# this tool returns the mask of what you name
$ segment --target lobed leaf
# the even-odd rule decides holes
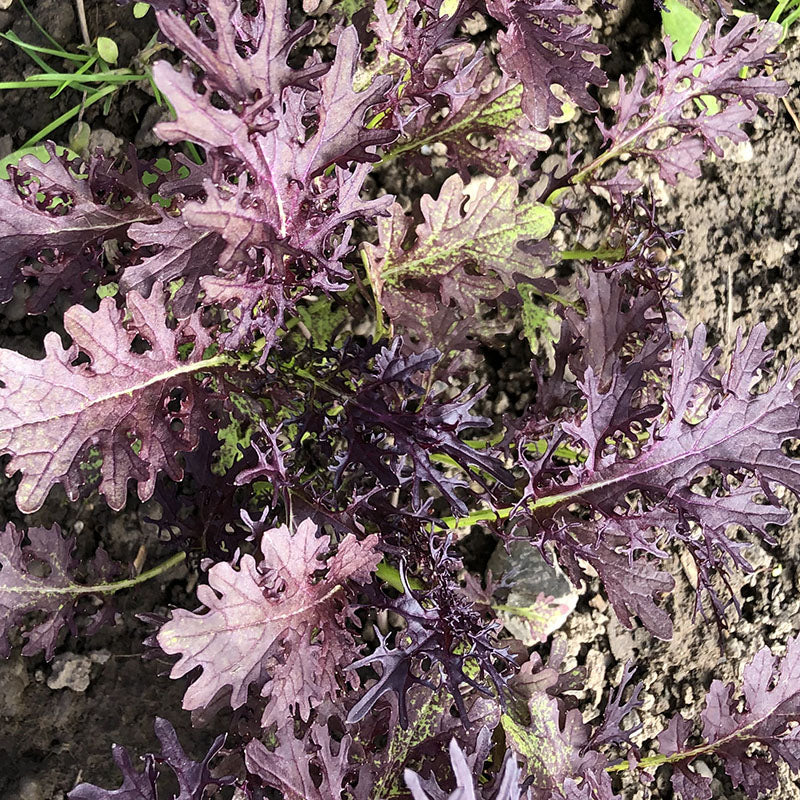
[[[0,302],[10,299],[14,285],[24,274],[36,276],[43,285],[54,284],[49,291],[74,284],[83,289],[82,274],[97,270],[101,261],[103,243],[108,240],[123,239],[129,226],[154,221],[159,214],[142,196],[141,185],[130,191],[126,177],[117,173],[98,156],[85,165],[78,157],[57,154],[55,145],[48,143],[45,150],[49,161],[43,162],[32,155],[25,155],[11,171],[11,180],[0,183]],[[37,312],[50,304],[30,303]]]
[[[422,781],[418,773],[410,769],[405,770],[405,779],[414,800],[475,800],[479,797],[490,797],[494,800],[518,800],[529,797],[528,792],[522,788],[522,775],[510,750],[507,754],[492,791],[476,792],[476,784],[480,785],[478,779],[457,742],[454,738],[449,744],[449,753],[456,784],[454,792],[447,792],[441,789],[435,780]]]
[[[76,542],[74,537],[64,537],[56,524],[51,529],[31,528],[25,532],[18,530],[11,522],[0,533],[0,657],[7,658],[11,650],[9,634],[13,628],[19,627],[30,614],[37,613],[45,618],[23,633],[26,642],[22,650],[23,655],[30,656],[42,651],[46,660],[52,659],[60,632],[66,626],[75,634],[79,600],[90,593],[86,585],[77,581],[77,574],[81,566],[94,584],[101,584],[109,581],[118,571],[118,567],[101,547],[92,559],[82,563],[74,555]],[[113,622],[113,612],[107,602],[104,607],[93,614],[86,633],[91,633],[107,622]]]
[[[11,350],[0,350],[0,452],[13,456],[6,467],[6,474],[23,473],[17,491],[17,506],[27,514],[39,509],[53,485],[60,482],[73,501],[86,481],[80,467],[93,450],[101,461],[99,490],[114,511],[125,505],[128,480],[136,479],[141,500],[150,498],[160,469],[177,480],[184,474],[176,454],[195,448],[200,429],[216,430],[212,396],[195,376],[209,372],[225,363],[221,357],[203,358],[210,339],[195,316],[172,331],[166,324],[161,292],[154,292],[148,300],[132,293],[127,300],[127,319],[111,298],[104,298],[96,312],[74,305],[64,314],[64,326],[73,343],[65,350],[56,332],[45,336],[45,356],[42,360],[29,359]],[[194,345],[188,357],[182,359],[178,349],[185,344]],[[149,350],[138,352],[137,339],[147,343]]]
[[[667,557],[657,544],[660,537],[682,543],[698,565],[699,592],[708,592],[719,616],[724,610],[711,583],[711,574],[734,565],[747,571],[749,564],[742,552],[745,545],[727,536],[730,527],[737,524],[771,542],[767,525],[784,525],[791,516],[774,494],[777,484],[800,494],[800,462],[782,452],[782,444],[800,434],[800,415],[797,398],[797,366],[780,373],[771,387],[757,394],[752,390],[769,356],[761,350],[767,330],[759,325],[745,342],[740,335],[726,375],[717,380],[718,349],[705,356],[705,330],[698,326],[692,340],[681,338],[671,346],[655,316],[646,322],[653,309],[644,294],[641,309],[631,308],[627,322],[639,328],[642,321],[652,328],[644,342],[626,339],[624,318],[607,312],[603,305],[587,304],[587,317],[575,325],[579,344],[572,369],[584,377],[579,383],[584,407],[572,418],[558,423],[554,443],[563,435],[584,447],[585,460],[566,469],[557,466],[550,455],[529,464],[531,508],[528,527],[539,541],[553,540],[574,580],[582,573],[577,558],[591,564],[604,581],[612,603],[623,624],[630,625],[634,613],[659,637],[669,638],[672,626],[655,601],[672,588],[672,580],[647,561]],[[710,475],[716,475],[717,488],[702,492],[698,482]],[[595,348],[596,337],[581,339],[592,329],[614,349]],[[667,386],[661,394],[649,387],[654,374]],[[568,508],[576,503],[591,514],[588,522]],[[528,512],[521,508],[518,517],[523,520]]]
[[[179,792],[172,800],[206,800],[219,787],[233,785],[233,776],[216,777],[212,775],[209,764],[222,748],[226,738],[223,734],[217,737],[202,760],[198,762],[188,757],[180,744],[175,729],[168,720],[157,717],[155,721],[155,731],[161,745],[161,755],[146,754],[144,769],[140,774],[134,767],[128,752],[123,746],[113,745],[112,758],[123,776],[123,784],[117,790],[106,790],[88,783],[81,783],[68,793],[68,800],[159,800],[159,764],[165,763],[177,779]]]
[[[312,726],[305,737],[297,739],[291,730],[285,730],[277,747],[272,752],[256,739],[249,741],[245,748],[245,757],[248,770],[267,784],[281,791],[285,800],[326,800],[341,796],[347,773],[353,771],[347,760],[352,740],[348,735],[336,743],[325,726],[317,723]]]
[[[365,245],[369,258],[372,285],[382,306],[400,324],[425,336],[432,323],[431,317],[441,313],[441,308],[453,305],[465,316],[475,315],[481,301],[495,299],[508,288],[514,288],[519,280],[541,276],[541,262],[527,254],[519,245],[546,237],[555,221],[552,209],[537,202],[517,202],[519,187],[512,177],[476,179],[465,186],[458,174],[445,180],[437,200],[426,194],[421,200],[422,224],[415,226],[396,203],[389,218],[378,220],[379,245]],[[416,238],[410,246],[405,245],[413,229]]]
[[[656,85],[649,93],[644,90],[651,71],[646,67],[640,68],[629,87],[621,77],[616,121],[612,126],[598,125],[606,140],[612,144],[611,152],[649,158],[657,164],[662,178],[673,185],[681,173],[697,178],[700,174],[700,161],[710,153],[722,158],[723,151],[719,141],[723,136],[733,142],[743,142],[748,138],[742,126],[753,120],[763,105],[759,98],[784,95],[788,89],[785,83],[766,73],[765,66],[780,61],[780,55],[770,55],[780,40],[781,28],[778,24],[762,21],[754,15],[742,15],[728,33],[723,33],[725,20],[719,20],[712,36],[704,43],[709,24],[703,22],[684,59],[676,60],[668,46],[664,60],[656,62],[652,70]],[[710,97],[716,100],[712,107]]]
[[[286,63],[292,48],[313,29],[314,24],[310,19],[293,31],[289,26],[289,10],[286,0],[264,0],[256,4],[254,17],[244,13],[237,2],[230,0],[207,0],[207,13],[215,23],[214,41],[202,41],[182,18],[166,9],[157,11],[160,30],[203,70],[205,83],[213,90],[218,91],[229,103],[279,102],[282,90],[291,85],[314,89],[313,81],[326,71],[327,65],[317,63],[301,70],[293,69]],[[248,44],[243,56],[239,50],[243,39]]]
[[[569,0],[487,0],[487,8],[490,14],[506,26],[506,30],[498,34],[500,49],[498,60],[505,73],[518,79],[523,87],[522,107],[535,129],[542,131],[548,130],[551,118],[563,115],[563,103],[552,91],[552,84],[560,85],[571,100],[586,111],[597,112],[600,104],[587,92],[588,85],[605,86],[608,79],[603,71],[584,56],[608,55],[609,49],[591,40],[591,29],[589,25],[571,25],[563,19],[580,15],[580,9]]]
[[[208,585],[198,588],[198,597],[208,610],[204,615],[178,609],[156,635],[159,646],[167,653],[180,655],[169,676],[177,679],[199,666],[203,671],[185,693],[183,707],[190,710],[208,706],[220,690],[231,687],[230,705],[235,709],[246,703],[249,685],[255,683],[268,701],[261,720],[264,727],[275,721],[283,726],[295,707],[306,721],[313,706],[340,693],[339,671],[351,661],[356,647],[347,627],[347,582],[365,583],[380,559],[375,535],[359,543],[351,534],[342,541],[335,555],[323,561],[322,557],[329,547],[328,539],[317,537],[317,527],[309,520],[304,520],[293,534],[286,526],[264,531],[261,536],[261,564],[247,554],[238,559],[238,569],[226,562],[214,564],[208,571]],[[327,568],[325,577],[315,581],[315,573]]]
[[[766,647],[761,649],[744,668],[740,693],[733,685],[714,680],[709,690],[702,716],[702,739],[699,745],[687,745],[693,726],[678,713],[673,717],[668,727],[659,737],[661,751],[673,765],[672,784],[677,796],[683,800],[711,798],[711,778],[705,777],[690,769],[693,759],[713,752],[720,758],[735,787],[742,787],[749,797],[755,798],[778,789],[778,763],[784,760],[795,774],[800,770],[800,669],[800,637],[793,637],[787,644],[785,654],[779,658]]]

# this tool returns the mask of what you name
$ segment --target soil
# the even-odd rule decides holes
[[[170,604],[191,606],[195,579],[187,569],[178,569],[117,598],[117,624],[90,638],[64,637],[52,662],[19,656],[20,638],[10,659],[0,662],[0,800],[61,800],[80,779],[110,787],[119,785],[119,775],[109,756],[112,742],[124,744],[135,756],[157,747],[151,724],[157,714],[173,722],[188,753],[203,754],[213,737],[194,728],[180,704],[185,683],[166,679],[167,662],[140,659],[148,627],[135,617],[142,612],[166,613]],[[776,103],[774,115],[755,123],[751,147],[739,147],[728,160],[706,164],[700,181],[685,180],[663,193],[662,217],[669,226],[686,230],[675,262],[682,278],[685,314],[690,327],[705,322],[713,340],[730,346],[740,325],[746,329],[763,320],[770,329],[769,341],[783,363],[800,351],[800,266],[797,247],[800,228],[800,133],[782,104]],[[715,626],[693,617],[693,570],[676,558],[672,571],[678,585],[671,601],[676,633],[670,643],[655,640],[642,628],[627,632],[616,620],[596,585],[588,586],[562,630],[568,641],[570,660],[589,669],[582,710],[588,719],[600,712],[605,687],[616,682],[628,659],[641,664],[645,690],[637,740],[646,752],[667,716],[678,710],[696,718],[711,680],[737,680],[742,665],[764,644],[776,648],[800,628],[800,523],[780,531],[775,548],[752,548],[753,574],[740,582],[742,616],[733,615],[720,643]],[[25,519],[14,509],[12,485],[0,483],[0,516],[23,525],[58,523],[76,534],[82,552],[91,553],[100,543],[122,562],[131,563],[143,545],[150,565],[164,557],[163,547],[136,506],[114,515],[100,503],[76,508],[54,492],[43,510]],[[141,147],[153,147],[152,126],[161,114],[146,86],[122,89],[106,116],[99,104],[85,114],[98,139],[135,141]],[[73,92],[48,101],[44,93],[7,92],[0,107],[0,157],[20,145],[33,133],[80,100]],[[622,43],[621,56],[607,64],[613,76],[631,70],[642,53],[654,52],[658,21],[647,2],[622,2],[607,24]],[[130,6],[120,8],[111,0],[85,0],[90,31],[114,36],[125,65],[155,32],[152,17],[134,21]],[[32,0],[27,5],[55,40],[76,47],[80,36],[70,0]],[[0,31],[14,30],[25,41],[45,44],[16,1],[0,15]],[[791,38],[785,45],[789,57],[782,76],[792,84],[788,99],[800,109],[800,42]],[[12,300],[0,317],[0,345],[33,333],[29,323],[20,321]],[[0,72],[6,80],[21,78],[32,63],[4,41],[0,45]],[[672,797],[664,773],[648,788],[624,783],[625,797],[664,799]],[[526,398],[511,385],[525,361],[497,370],[508,383],[513,407],[524,403]],[[800,785],[786,772],[775,799],[800,798]],[[714,797],[739,798],[720,771],[715,771]],[[70,123],[53,132],[54,140],[65,143]]]

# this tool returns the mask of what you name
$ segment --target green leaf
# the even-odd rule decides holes
[[[568,742],[560,724],[557,702],[543,691],[537,691],[527,701],[530,720],[527,724],[522,724],[506,712],[501,718],[501,722],[509,749],[522,758],[524,766],[523,773],[526,778],[533,778],[536,786],[540,788],[553,789],[563,785],[563,780],[572,775],[572,759],[576,754],[572,745]]]
[[[50,155],[45,145],[34,145],[36,146],[23,147],[11,153],[0,160],[0,179],[5,180],[9,180],[8,166],[16,166],[25,155],[32,155],[43,163],[49,162]],[[57,145],[57,153],[61,154]]]
[[[477,178],[465,186],[457,174],[445,180],[437,200],[428,195],[422,197],[421,206],[425,222],[416,228],[416,242],[407,250],[402,246],[410,227],[410,218],[398,214],[400,207],[395,205],[392,218],[380,218],[381,245],[388,246],[381,264],[381,276],[387,284],[397,286],[412,278],[440,278],[447,293],[457,298],[468,291],[468,287],[457,285],[464,282],[463,268],[469,265],[473,268],[465,282],[484,285],[488,271],[493,271],[499,278],[508,277],[515,272],[530,273],[531,260],[517,245],[523,242],[542,239],[550,233],[555,221],[554,212],[549,206],[534,202],[517,203],[518,184],[511,175],[501,179]],[[499,294],[502,290],[502,281],[494,280]],[[483,272],[480,276],[471,275],[474,271]]]
[[[489,92],[481,93],[480,88],[487,75],[475,70],[472,78],[474,82],[473,97],[457,110],[423,128],[413,139],[399,139],[383,159],[384,163],[407,153],[418,151],[423,146],[439,143],[446,145],[450,165],[475,166],[480,172],[498,177],[507,172],[506,163],[510,154],[516,156],[522,153],[548,150],[551,140],[544,134],[531,128],[523,114],[521,104],[522,84],[505,79]],[[476,136],[493,144],[489,147],[479,146],[472,140]]]
[[[312,346],[319,350],[324,350],[333,344],[333,333],[347,318],[347,311],[340,305],[335,305],[329,300],[320,300],[308,306],[301,306],[298,310],[299,317],[311,335]]]
[[[119,53],[117,45],[113,40],[107,37],[102,36],[97,39],[96,45],[98,53],[103,60],[104,61],[109,64],[116,64],[118,59]]]
[[[680,60],[686,56],[693,41],[703,21],[701,17],[691,9],[676,0],[665,0],[661,15],[664,34],[669,37],[672,43],[672,52],[675,59]],[[701,48],[699,48],[697,55],[702,55]]]
[[[496,299],[506,290],[516,288],[519,279],[540,277],[543,269],[542,260],[527,253],[519,245],[545,238],[556,222],[552,208],[537,202],[518,202],[519,185],[510,174],[498,179],[485,176],[474,179],[466,186],[457,174],[449,177],[442,186],[437,200],[426,194],[420,204],[424,222],[417,226],[397,203],[393,207],[390,216],[378,219],[379,244],[365,244],[369,277],[378,302],[395,323],[433,341],[432,330],[455,310],[465,321],[478,320],[470,327],[473,332],[479,328],[480,304]]]
[[[69,145],[72,150],[78,153],[85,153],[89,150],[91,131],[90,126],[84,121],[80,121],[72,124],[69,133]]]
[[[524,336],[528,340],[532,353],[537,354],[543,350],[547,352],[552,351],[558,328],[554,332],[553,325],[559,319],[542,304],[542,298],[530,284],[521,284],[518,289],[523,300],[522,319]]]
[[[133,9],[133,15],[135,19],[140,19],[147,15],[150,9],[150,4],[145,2],[135,2]]]
[[[251,402],[243,395],[233,392],[229,397],[230,402],[237,414],[231,413],[229,424],[220,429],[217,435],[220,445],[215,461],[211,468],[213,473],[222,476],[226,474],[244,455],[244,450],[250,446],[253,432],[259,426],[259,417]]]
[[[96,290],[97,296],[101,299],[107,297],[115,297],[119,292],[119,288],[118,284],[113,282],[104,285],[98,286]]]

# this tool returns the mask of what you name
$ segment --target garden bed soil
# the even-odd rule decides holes
[[[108,787],[119,786],[120,777],[109,756],[112,743],[124,744],[136,756],[157,747],[152,725],[155,715],[166,716],[175,726],[187,751],[197,757],[207,749],[213,733],[192,728],[189,714],[180,710],[185,681],[168,680],[166,660],[141,660],[148,628],[135,617],[140,612],[166,613],[171,604],[193,607],[196,576],[184,567],[119,596],[117,624],[88,639],[64,638],[50,664],[41,657],[22,659],[17,638],[13,656],[0,663],[0,800],[62,800],[77,781],[86,780]],[[700,181],[681,180],[677,187],[663,193],[662,217],[668,226],[686,230],[676,260],[682,280],[684,312],[690,327],[703,321],[713,341],[730,346],[738,326],[748,329],[763,319],[770,329],[769,341],[783,363],[800,353],[800,266],[797,247],[800,234],[800,134],[783,105],[777,103],[774,116],[756,122],[752,146],[737,148],[729,160],[707,164]],[[655,641],[642,627],[629,632],[617,622],[596,585],[588,586],[561,632],[567,637],[571,664],[583,664],[589,672],[581,709],[588,718],[600,712],[606,688],[617,680],[627,660],[638,662],[645,685],[638,740],[646,749],[669,715],[679,710],[686,716],[697,717],[711,679],[737,680],[742,665],[764,644],[777,649],[800,628],[800,523],[783,529],[774,548],[753,548],[754,574],[739,582],[743,608],[719,641],[715,626],[694,617],[692,566],[676,557],[672,570],[678,585],[670,602],[676,630],[672,642]],[[121,514],[110,513],[102,503],[73,506],[55,491],[39,513],[24,519],[15,509],[10,481],[0,486],[0,515],[22,525],[57,523],[78,537],[80,550],[89,553],[101,543],[118,559],[129,564],[144,546],[149,567],[167,555],[142,510],[133,504]],[[96,106],[85,116],[98,138],[112,144],[120,137],[153,147],[152,126],[161,113],[146,88],[128,87],[119,94],[107,117]],[[0,105],[0,155],[7,153],[77,101],[73,92],[50,101],[32,92],[10,92]],[[114,2],[86,0],[90,31],[112,35],[120,46],[122,65],[151,38],[153,20],[134,21],[130,7],[120,9]],[[658,20],[645,0],[641,4],[625,3],[608,19],[615,35],[632,43],[619,51],[629,54],[655,51]],[[39,0],[28,5],[57,41],[75,46],[80,36],[69,0]],[[0,345],[21,347],[23,337],[40,338],[50,321],[22,319],[13,300],[0,316]],[[38,43],[35,30],[16,2],[0,14],[0,30],[14,30],[21,38]],[[792,86],[788,99],[800,108],[800,46],[794,38],[786,43],[788,62],[783,74]],[[18,80],[31,63],[5,41],[0,46],[0,75]],[[626,798],[671,798],[665,773],[648,788],[624,783]],[[800,786],[784,771],[777,799],[800,798]],[[717,769],[713,797],[739,798]],[[498,373],[510,380],[526,368],[522,355],[519,364],[506,364]],[[634,68],[622,58],[608,65],[613,75]],[[54,139],[64,142],[69,125],[55,132]],[[519,396],[517,388],[508,384],[508,395]]]

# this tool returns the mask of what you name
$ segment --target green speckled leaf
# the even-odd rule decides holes
[[[494,85],[495,75],[494,68],[487,59],[463,78],[463,83],[457,95],[451,98],[451,106],[447,115],[423,123],[419,129],[411,131],[408,139],[400,141],[389,150],[392,157],[419,152],[421,148],[438,143],[446,145],[448,165],[457,167],[463,176],[470,167],[488,175],[499,177],[508,173],[511,156],[519,164],[527,163],[539,152],[547,150],[550,145],[550,137],[532,127],[522,111],[522,85],[504,75],[499,84]]]
[[[312,345],[319,350],[324,350],[333,344],[334,332],[347,320],[347,310],[341,305],[335,305],[332,300],[324,299],[312,303],[308,306],[302,306],[298,308],[298,316],[310,334]]]
[[[518,276],[532,278],[541,275],[541,262],[523,251],[518,245],[544,238],[552,230],[554,215],[551,208],[535,202],[518,202],[518,183],[510,176],[495,180],[487,177],[476,179],[465,186],[458,174],[445,180],[437,200],[428,195],[422,197],[421,206],[424,222],[415,228],[415,240],[410,247],[404,247],[413,226],[413,220],[395,203],[390,217],[379,219],[379,245],[367,245],[373,288],[390,315],[392,307],[398,307],[398,296],[416,296],[422,318],[441,306],[455,306],[466,317],[476,314],[480,301],[495,299],[506,290],[516,286]],[[431,301],[424,302],[420,292]]]
[[[545,304],[545,300],[535,290],[530,284],[521,284],[518,288],[523,301],[522,314],[523,333],[530,346],[532,353],[537,354],[543,352],[550,356],[557,338],[560,325],[559,320],[549,309]]]
[[[211,468],[213,473],[221,476],[226,474],[243,456],[244,450],[250,446],[253,431],[257,429],[260,418],[252,404],[242,395],[235,393],[231,393],[228,398],[234,413],[230,413],[228,424],[220,429],[217,435],[220,445],[216,460]]]
[[[533,785],[541,789],[551,788],[555,789],[561,786],[565,777],[572,776],[572,761],[576,754],[574,745],[569,741],[568,732],[562,729],[559,723],[559,708],[556,700],[545,692],[539,691],[534,693],[528,700],[528,708],[530,715],[530,722],[524,725],[507,714],[502,715],[501,723],[505,732],[508,747],[522,758],[525,776],[532,778]]]

